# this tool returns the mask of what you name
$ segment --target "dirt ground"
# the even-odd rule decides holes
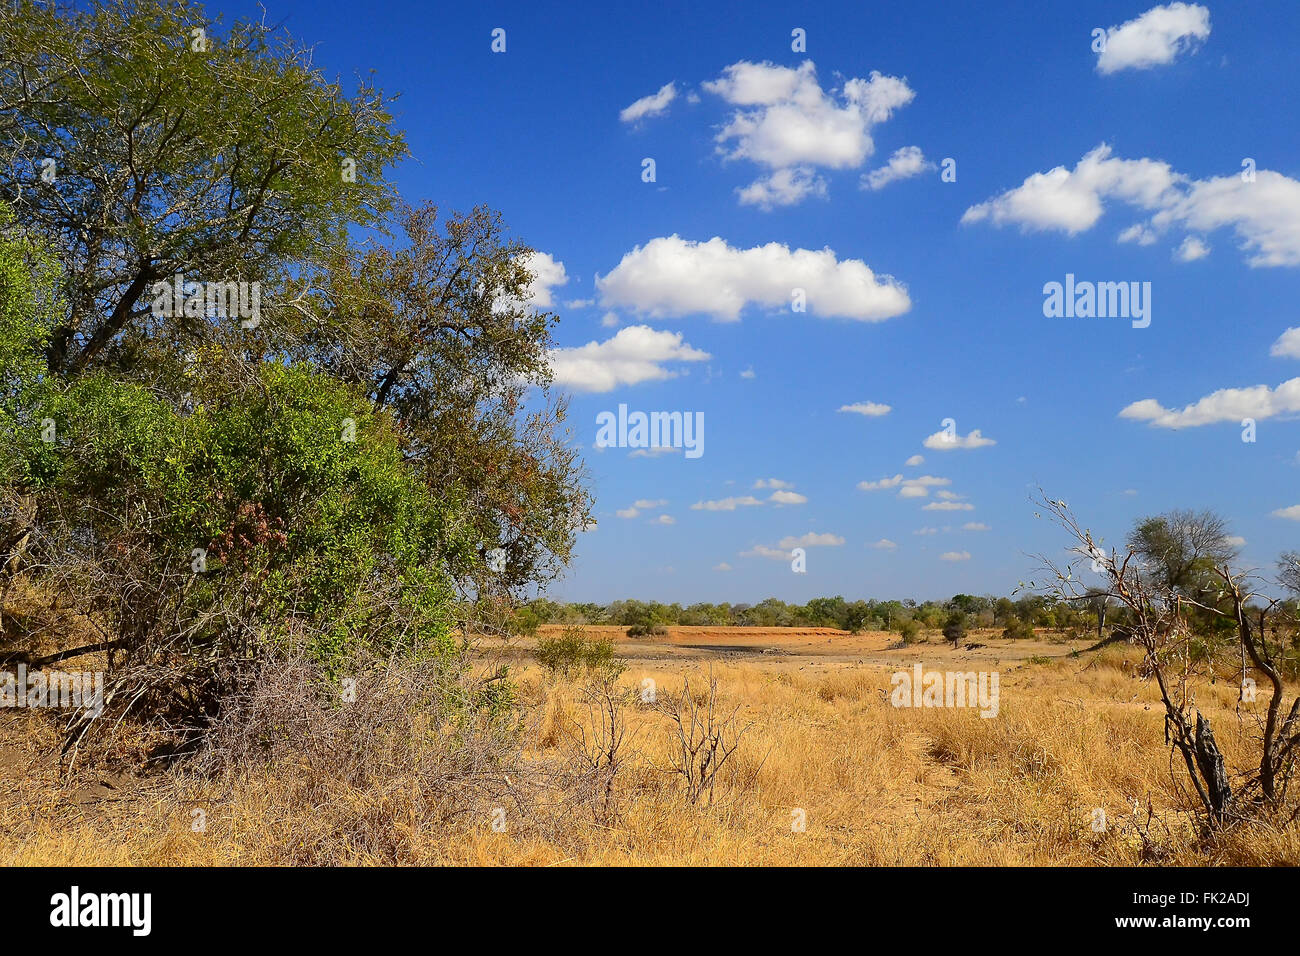
[[[832,628],[786,628],[687,626],[669,626],[667,636],[628,638],[625,627],[613,625],[583,625],[587,637],[614,640],[617,656],[631,662],[654,664],[713,660],[737,662],[778,669],[831,668],[849,665],[892,667],[909,666],[918,660],[931,667],[960,665],[964,669],[1015,668],[1031,658],[1061,658],[1090,647],[1089,642],[1045,639],[1011,641],[1002,638],[999,630],[972,630],[956,649],[936,634],[926,641],[905,646],[896,634],[883,631],[852,633]],[[530,660],[537,645],[537,638],[518,638],[510,641],[484,640],[479,649],[484,656]],[[559,636],[565,629],[565,625],[541,625],[538,638]]]

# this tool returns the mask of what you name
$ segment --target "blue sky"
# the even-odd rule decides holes
[[[815,596],[944,598],[959,591],[1006,593],[1066,543],[1028,501],[1037,485],[1070,503],[1085,523],[1116,544],[1136,517],[1176,507],[1211,507],[1227,515],[1248,564],[1269,568],[1280,550],[1300,545],[1300,331],[1300,214],[1300,73],[1293,64],[1300,9],[1294,2],[1204,3],[867,3],[703,5],[482,4],[467,12],[439,4],[272,0],[267,13],[316,49],[316,63],[331,75],[374,72],[384,90],[402,93],[397,112],[415,156],[394,172],[404,197],[461,209],[486,202],[566,277],[537,291],[562,318],[556,342],[568,350],[555,358],[597,497],[597,528],[582,536],[571,575],[552,594],[567,600],[803,600]],[[597,414],[625,403],[631,410],[703,412],[706,444],[701,458],[594,448]],[[1151,325],[1135,329],[1127,318],[1045,318],[1043,286],[1070,273],[1082,281],[1151,283]],[[973,448],[923,446],[950,417],[963,439],[975,430],[995,443]],[[805,534],[843,543],[807,546],[807,573],[793,574],[787,552]],[[873,189],[862,185],[894,160],[910,174]],[[837,411],[864,402],[890,406],[886,415]],[[790,289],[804,287],[808,311],[791,311]],[[212,4],[230,15],[254,14],[254,4]],[[1242,442],[1242,417],[1257,419],[1255,442]],[[505,29],[506,52],[491,52],[493,29]],[[1107,52],[1093,51],[1095,29],[1107,30]],[[806,51],[792,50],[793,29],[806,31]],[[940,177],[943,160],[955,159],[955,182]],[[655,160],[655,182],[642,181],[644,158]],[[771,205],[748,202],[766,183]],[[760,504],[704,505],[749,497]]]

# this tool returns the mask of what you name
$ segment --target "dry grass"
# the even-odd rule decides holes
[[[90,766],[74,781],[61,780],[48,766],[49,733],[39,715],[9,714],[0,745],[7,792],[0,796],[0,862],[23,864],[633,864],[1095,865],[1184,864],[1294,865],[1300,862],[1300,827],[1238,829],[1208,846],[1198,844],[1164,746],[1160,709],[1152,688],[1131,678],[1125,652],[1112,650],[1002,671],[1000,714],[987,720],[971,709],[895,709],[889,701],[891,667],[800,662],[714,663],[721,707],[749,725],[740,748],[719,774],[714,804],[689,805],[670,759],[669,718],[639,697],[646,678],[654,681],[659,699],[678,693],[689,674],[694,695],[708,686],[708,670],[694,663],[636,664],[621,676],[623,741],[612,785],[583,789],[577,747],[594,739],[590,689],[580,680],[558,680],[531,666],[519,675],[523,720],[517,755],[468,786],[431,786],[428,768],[445,768],[444,739],[405,733],[385,738],[382,761],[367,758],[352,737],[341,745],[346,761],[327,761],[310,748],[291,748],[214,777],[172,771],[84,797],[108,769]],[[1235,687],[1224,681],[1198,690],[1231,767],[1247,752],[1252,723],[1236,718]],[[923,647],[927,668],[946,669],[943,647]],[[1103,807],[1109,826],[1095,833],[1090,820]],[[206,830],[192,830],[196,808],[206,814]],[[591,796],[597,790],[614,794],[611,808]],[[791,827],[802,810],[806,829]]]

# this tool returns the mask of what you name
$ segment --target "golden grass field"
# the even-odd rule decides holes
[[[1045,640],[1010,642],[990,633],[971,633],[969,651],[935,641],[893,649],[892,634],[855,635],[824,629],[673,628],[666,639],[618,640],[617,653],[628,663],[618,682],[633,695],[625,711],[624,762],[612,786],[612,815],[548,799],[544,786],[519,803],[492,796],[472,807],[430,807],[416,798],[400,764],[385,768],[381,783],[364,790],[348,789],[317,762],[252,767],[222,784],[178,769],[141,775],[136,751],[82,765],[69,778],[58,773],[53,724],[42,713],[0,712],[0,864],[149,864],[800,865],[1294,865],[1300,862],[1300,827],[1238,829],[1208,845],[1198,843],[1163,740],[1161,710],[1152,687],[1132,676],[1133,649],[1086,650],[1087,644]],[[698,696],[712,670],[722,704],[748,726],[739,749],[720,774],[712,803],[688,804],[669,766],[669,719],[634,696],[648,679],[669,696],[689,677]],[[532,640],[480,645],[479,666],[512,661],[524,717],[523,767],[559,767],[590,725],[580,677],[557,679],[531,661]],[[896,708],[889,703],[890,675],[920,660],[928,670],[998,670],[1001,711],[991,720],[973,710]],[[1197,703],[1212,719],[1230,768],[1238,764],[1265,699],[1238,706],[1235,683],[1228,680],[1198,687]],[[1107,824],[1100,833],[1091,825],[1095,808],[1104,808]],[[521,781],[489,781],[507,794]],[[201,810],[207,826],[195,833],[195,810]]]

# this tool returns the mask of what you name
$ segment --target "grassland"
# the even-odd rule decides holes
[[[591,707],[591,675],[556,676],[532,662],[533,641],[481,644],[476,665],[486,672],[504,661],[512,663],[522,717],[517,768],[504,774],[487,770],[470,785],[429,796],[400,750],[365,751],[366,784],[319,752],[244,766],[220,779],[195,774],[184,765],[142,773],[149,742],[137,741],[82,764],[70,776],[59,771],[53,723],[42,712],[0,712],[0,864],[525,864],[1184,865],[1300,863],[1300,827],[1241,827],[1209,843],[1198,840],[1164,742],[1161,710],[1152,687],[1133,676],[1134,652],[1121,646],[1095,651],[1061,640],[1007,641],[990,633],[973,633],[961,649],[936,641],[904,646],[883,632],[855,635],[824,629],[673,628],[667,637],[617,641],[617,654],[627,663],[616,683],[626,692],[619,768],[599,794],[574,795],[572,772],[597,738],[602,712]],[[695,698],[703,703],[710,673],[717,679],[718,709],[745,729],[739,749],[720,771],[712,797],[690,805],[672,765],[672,721],[642,694],[650,680],[660,701],[674,697],[688,678]],[[928,669],[1000,672],[999,716],[987,720],[971,709],[893,707],[889,675],[918,661]],[[1241,765],[1265,699],[1240,705],[1233,681],[1199,685],[1197,703],[1212,718],[1229,766]],[[403,741],[405,747],[442,747],[442,743]]]

